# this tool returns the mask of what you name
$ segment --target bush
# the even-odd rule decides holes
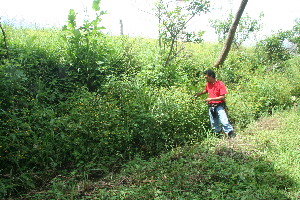
[[[279,74],[266,73],[263,75],[259,74],[246,82],[239,84],[234,90],[230,91],[228,104],[230,109],[230,115],[233,121],[241,127],[245,127],[252,121],[257,119],[266,113],[273,113],[273,111],[292,106],[291,92],[293,88],[286,78]],[[282,84],[284,81],[286,84]]]
[[[272,35],[261,41],[257,44],[257,49],[258,57],[262,59],[260,60],[265,63],[275,64],[279,62],[287,60],[291,58],[291,54],[287,48],[285,47],[284,42],[286,42],[289,37],[289,33],[287,32],[281,32],[281,31],[277,33]]]
[[[190,94],[182,88],[175,87],[165,88],[151,88],[142,84],[143,83],[127,81],[129,82],[112,82],[106,90],[111,92],[110,94],[112,99],[118,99],[123,113],[122,119],[124,119],[129,132],[132,133],[133,149],[138,149],[147,155],[155,155],[161,151],[169,149],[174,146],[184,144],[194,140],[201,140],[203,132],[207,127],[207,122],[206,115],[203,115],[205,105],[197,105],[194,100],[190,98]]]

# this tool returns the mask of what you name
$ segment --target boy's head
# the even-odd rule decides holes
[[[215,73],[213,70],[207,70],[203,73],[206,75],[211,77],[215,79],[216,78]]]

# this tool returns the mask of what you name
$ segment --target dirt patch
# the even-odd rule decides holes
[[[245,131],[245,134],[253,135],[255,133],[261,131],[270,131],[278,129],[281,125],[281,121],[275,118],[265,118],[260,120],[255,123]]]
[[[252,123],[250,127],[243,131],[243,132],[240,136],[237,132],[237,137],[233,139],[225,139],[221,140],[219,144],[217,145],[216,152],[214,153],[218,154],[222,153],[228,155],[226,156],[232,155],[235,157],[240,157],[241,155],[232,154],[231,150],[237,151],[242,153],[245,156],[249,156],[253,154],[255,151],[256,155],[257,153],[256,147],[253,144],[249,138],[243,136],[250,135],[254,135],[261,131],[270,131],[278,129],[281,127],[282,123],[279,118],[269,117],[267,118],[263,118],[256,122]],[[227,151],[224,150],[225,146],[227,149]]]
[[[275,118],[268,118],[270,119],[265,119],[257,122],[256,124],[256,128],[259,130],[274,130],[281,126],[281,124],[279,120]]]

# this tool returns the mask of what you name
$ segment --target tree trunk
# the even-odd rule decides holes
[[[9,47],[8,49],[6,34],[1,22],[1,17],[0,20],[0,28],[2,32],[4,41],[4,47],[6,50],[6,58],[9,58]]]
[[[123,22],[124,21],[120,20],[120,35],[123,36],[124,35],[123,30]]]
[[[236,30],[239,23],[240,19],[247,4],[248,0],[242,0],[241,4],[237,13],[234,20],[233,24],[232,24],[229,32],[225,43],[221,54],[215,63],[213,67],[220,68],[223,64],[226,59],[231,47],[233,39],[235,35]]]

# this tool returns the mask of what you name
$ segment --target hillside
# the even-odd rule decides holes
[[[271,150],[280,146],[283,141],[273,143],[273,139],[260,140],[252,145],[253,140],[260,130],[252,130],[250,124],[264,116],[288,109],[300,99],[300,57],[280,48],[280,40],[273,44],[273,38],[264,42],[271,43],[272,48],[266,50],[264,43],[255,47],[232,49],[223,66],[215,70],[218,78],[225,83],[229,92],[226,98],[230,120],[239,134],[233,143],[209,137],[211,130],[207,112],[207,106],[204,102],[205,95],[195,99],[195,94],[202,90],[205,84],[202,73],[209,68],[222,49],[222,44],[177,42],[178,53],[169,60],[170,56],[155,39],[110,36],[102,33],[91,23],[79,28],[74,21],[70,21],[69,26],[61,30],[43,29],[39,30],[21,29],[5,26],[5,32],[0,39],[7,40],[0,48],[0,198],[17,198],[26,194],[31,198],[42,199],[52,198],[57,199],[88,198],[85,194],[91,193],[94,197],[107,199],[154,198],[156,194],[158,199],[211,197],[220,199],[220,194],[229,199],[231,195],[253,195],[254,189],[260,195],[286,197],[297,195],[292,188],[290,192],[284,187],[294,188],[293,180],[298,177],[286,179],[285,173],[274,163],[279,163],[285,170],[287,164],[273,159],[279,157],[265,157],[266,150]],[[273,177],[284,180],[280,186],[273,182],[265,181]],[[275,127],[279,126],[276,120],[271,121]],[[289,121],[296,121],[287,115]],[[295,138],[290,142],[298,142]],[[280,176],[274,176],[278,172]]]
[[[180,147],[155,158],[146,161],[138,157],[129,163],[118,173],[110,174],[104,178],[88,177],[78,182],[75,177],[58,177],[48,186],[48,190],[25,196],[25,198],[48,199],[52,198],[59,199],[250,199],[300,199],[300,159],[299,154],[300,138],[299,134],[300,114],[300,109],[277,113],[252,123],[234,139],[220,139],[210,136],[201,143]]]

